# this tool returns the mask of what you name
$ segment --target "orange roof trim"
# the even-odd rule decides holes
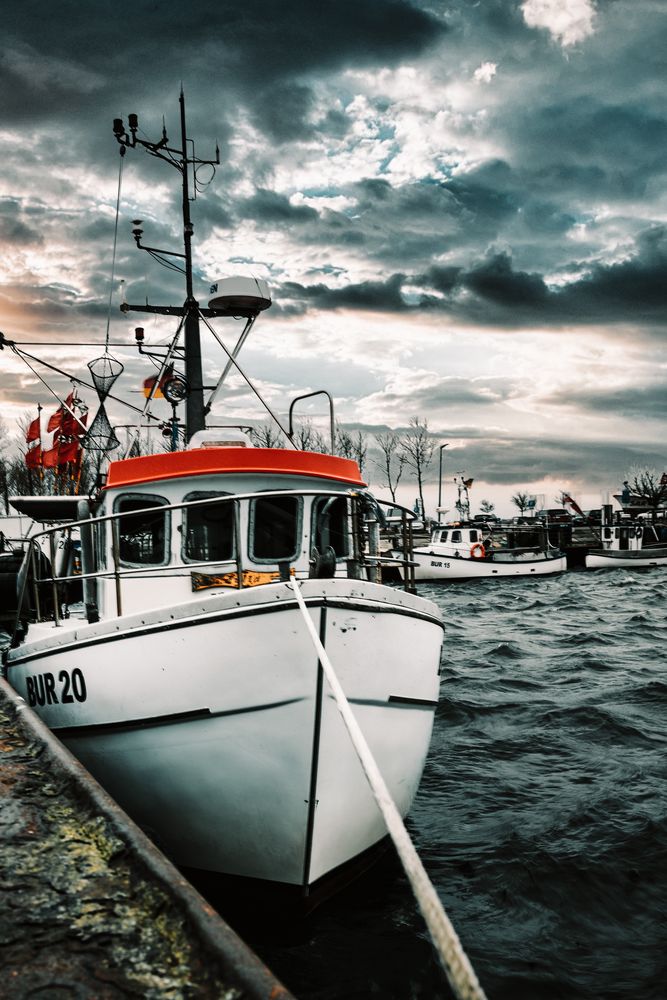
[[[332,480],[356,486],[365,486],[357,463],[352,460],[335,456],[311,452],[264,448],[244,448],[225,447],[221,448],[204,448],[143,456],[110,462],[105,489],[142,485],[151,482],[200,475],[240,473],[244,474],[293,475]]]

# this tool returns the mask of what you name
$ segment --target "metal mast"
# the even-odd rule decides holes
[[[186,297],[182,307],[122,304],[121,310],[184,316],[184,354],[185,376],[188,389],[186,397],[186,440],[205,427],[205,420],[199,315],[219,315],[217,310],[201,310],[193,292],[192,257],[192,239],[194,230],[190,213],[190,200],[189,169],[193,168],[193,182],[196,193],[196,166],[206,164],[213,166],[220,164],[218,147],[215,160],[202,160],[195,157],[192,144],[192,155],[188,155],[188,141],[186,124],[184,92],[180,91],[181,148],[170,146],[164,124],[161,139],[155,143],[138,137],[138,117],[135,113],[128,116],[129,135],[121,118],[114,119],[113,130],[123,156],[128,148],[143,147],[150,154],[165,161],[181,172],[182,185],[183,253],[142,245],[141,220],[135,220],[133,232],[136,244],[165,266],[179,271],[185,275]],[[179,258],[184,262],[180,265],[164,258]]]

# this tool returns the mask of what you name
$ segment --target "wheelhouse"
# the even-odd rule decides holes
[[[381,563],[396,561],[379,555],[379,527],[382,520],[381,504],[369,494],[355,462],[340,457],[315,453],[234,447],[206,448],[134,458],[111,463],[105,487],[92,517],[85,501],[78,508],[79,524],[58,529],[70,538],[77,529],[80,535],[84,603],[88,619],[109,618],[191,600],[198,593],[259,586],[294,579],[343,577],[381,582]],[[32,572],[37,621],[61,607],[67,575]]]

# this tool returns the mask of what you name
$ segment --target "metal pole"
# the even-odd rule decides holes
[[[442,453],[444,448],[448,447],[448,442],[439,447],[439,479],[438,502],[438,524],[441,524],[441,513],[440,509],[442,505]]]
[[[122,617],[122,597],[120,571],[120,555],[119,532],[119,525],[118,518],[114,518],[111,522],[111,531],[112,553],[115,583],[116,603],[116,609],[117,617]]]
[[[185,266],[186,290],[184,335],[185,357],[185,376],[190,390],[186,400],[186,443],[194,433],[205,428],[200,332],[199,325],[199,304],[193,296],[192,257],[191,245],[193,230],[190,214],[188,172],[187,138],[184,94],[182,90],[179,96],[183,161],[183,173],[182,196]]]

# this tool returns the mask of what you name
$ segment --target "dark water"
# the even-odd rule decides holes
[[[446,623],[441,699],[425,775],[407,826],[490,1000],[664,1000],[667,996],[667,665],[667,569],[645,571],[571,572],[549,580],[490,581],[422,589],[444,612]],[[299,926],[279,921],[269,927],[246,922],[238,930],[300,1000],[450,998],[407,882],[394,858],[390,858]]]
[[[667,631],[667,568],[646,571],[572,572],[547,580],[488,581],[420,589],[441,607],[446,622],[441,699],[424,777],[407,826],[490,1000],[667,1000]],[[256,912],[243,918],[221,895],[210,894],[211,901],[300,1000],[446,1000],[451,996],[401,867],[391,852],[374,870],[301,923]]]

